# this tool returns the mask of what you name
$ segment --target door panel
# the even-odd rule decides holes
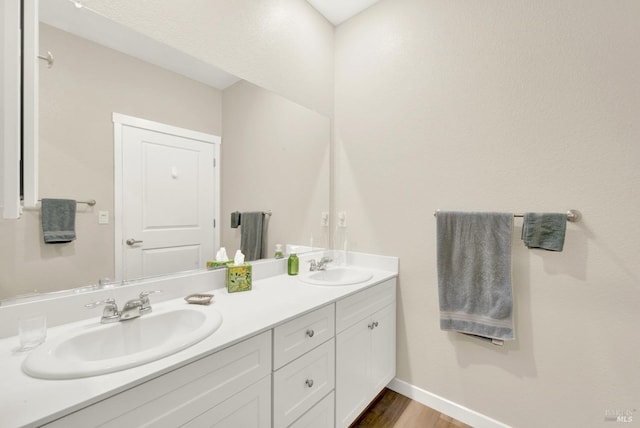
[[[128,126],[122,128],[123,180],[123,279],[129,279],[195,269],[205,266],[206,260],[213,258],[214,252],[214,144],[161,132]]]

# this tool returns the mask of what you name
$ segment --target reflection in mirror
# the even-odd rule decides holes
[[[48,245],[43,244],[39,210],[26,210],[17,221],[0,221],[0,272],[0,299],[51,292],[94,284],[101,279],[115,277],[114,202],[114,159],[112,114],[115,112],[215,135],[221,135],[222,217],[216,223],[221,229],[222,243],[231,255],[239,246],[239,229],[230,229],[229,215],[233,211],[271,210],[267,250],[271,257],[275,243],[300,243],[305,245],[326,246],[328,229],[320,227],[320,213],[329,211],[329,119],[252,84],[235,79],[217,88],[83,38],[45,23],[40,24],[40,51],[52,51],[56,59],[52,69],[41,63],[39,88],[40,94],[40,197],[97,200],[95,207],[79,205],[76,215],[77,239],[70,244]],[[131,38],[134,32],[128,29],[126,44],[136,44]]]

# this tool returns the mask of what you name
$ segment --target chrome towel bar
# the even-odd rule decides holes
[[[85,201],[83,201],[79,200],[75,202],[82,204],[86,204],[89,206],[95,206],[97,202],[93,199]],[[39,199],[38,198],[38,202],[40,202],[43,200]]]
[[[581,218],[581,213],[577,210],[568,210],[566,214],[567,216],[567,221],[572,222],[578,222]],[[516,213],[515,212],[514,217],[523,217],[524,215],[525,214]],[[439,210],[435,210],[433,215],[436,216]]]

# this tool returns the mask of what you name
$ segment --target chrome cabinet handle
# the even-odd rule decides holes
[[[377,327],[379,326],[377,325],[379,325],[377,321],[375,321],[368,324],[368,328],[371,330],[372,330]]]
[[[306,331],[306,335],[310,338],[312,338],[314,335],[314,330],[310,329]]]
[[[128,246],[132,246],[136,244],[139,244],[143,242],[142,240],[136,240],[132,238],[130,238],[125,241]]]
[[[305,383],[307,387],[311,388],[311,386],[312,388],[314,383],[312,379],[306,379]]]

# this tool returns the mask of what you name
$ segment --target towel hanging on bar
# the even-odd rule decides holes
[[[581,213],[577,210],[571,209],[566,212],[566,217],[567,221],[572,222],[579,222],[582,216]],[[513,216],[517,218],[522,218],[526,215],[525,214],[519,213],[514,213]],[[433,212],[434,217],[437,217],[437,215],[440,210],[439,209]]]
[[[76,201],[68,199],[42,199],[41,220],[43,233],[43,237],[45,244],[53,244],[68,243],[76,239],[75,225],[76,205]]]
[[[81,204],[85,204],[89,206],[95,206],[97,202],[93,199],[85,201],[80,200],[76,201],[76,203]],[[38,202],[42,202],[42,199],[39,199]]]

